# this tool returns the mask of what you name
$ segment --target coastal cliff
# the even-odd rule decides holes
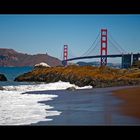
[[[4,74],[0,74],[0,81],[7,81],[7,79],[5,75]]]
[[[74,84],[80,87],[90,85],[93,87],[104,87],[115,86],[134,85],[140,85],[140,70],[138,69],[128,69],[130,70],[122,69],[116,69],[108,67],[103,67],[83,66],[68,66],[66,67],[57,67],[43,68],[39,68],[35,69],[32,71],[19,76],[15,78],[15,81],[23,81],[34,82],[32,81],[39,82],[44,82],[49,83],[56,82],[60,80],[65,82],[69,82],[72,84]]]
[[[62,65],[61,61],[58,59],[47,54],[37,54],[33,55],[27,54],[16,52],[16,51],[12,49],[0,48],[0,66],[33,66],[38,63],[44,62],[50,65],[51,66],[55,66]]]

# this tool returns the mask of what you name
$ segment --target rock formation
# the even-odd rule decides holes
[[[50,66],[46,63],[42,62],[40,63],[35,65],[34,68],[50,68]]]
[[[0,90],[6,90],[1,86],[0,86]]]
[[[57,82],[60,80],[65,82],[69,82],[72,84],[74,84],[80,87],[91,85],[93,87],[104,87],[115,86],[134,85],[140,85],[140,70],[135,71],[127,70],[116,69],[108,67],[102,67],[82,66],[68,66],[66,67],[59,67],[43,68],[39,68],[35,69],[31,72],[26,73],[15,78],[15,81],[23,81],[34,82],[32,81],[40,82],[44,82],[48,83]]]
[[[74,91],[77,89],[74,87],[70,87],[65,90]]]
[[[0,74],[0,81],[7,81],[7,79],[5,75],[4,74]]]

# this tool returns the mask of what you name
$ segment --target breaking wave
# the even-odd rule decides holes
[[[32,91],[36,91],[51,90],[61,90],[69,88],[67,87],[72,87],[72,86],[76,88],[77,89],[83,89],[92,88],[92,86],[79,87],[73,84],[68,83],[70,82],[64,82],[60,81],[58,82],[46,84],[47,83],[38,84],[30,85],[26,85],[10,86],[3,86],[6,90],[11,91],[19,91],[23,92]]]
[[[92,88],[91,86],[79,87],[69,83],[70,82],[64,82],[58,81],[60,82],[46,84],[44,83],[40,84],[28,85],[5,86],[3,86],[5,90],[1,91],[0,92],[0,125],[27,125],[41,121],[51,121],[53,120],[48,117],[52,116],[59,115],[62,113],[59,111],[53,110],[49,110],[54,108],[51,106],[39,103],[37,102],[44,100],[46,101],[51,100],[54,98],[58,97],[58,95],[42,94],[21,94],[29,91],[33,91],[52,90],[56,90],[65,89],[69,87],[73,86],[77,89]]]

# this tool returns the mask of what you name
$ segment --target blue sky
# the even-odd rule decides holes
[[[68,44],[70,50],[75,56],[79,56],[83,54],[91,45],[99,33],[101,28],[107,28],[109,32],[118,43],[128,52],[140,52],[140,15],[94,15],[89,15],[0,15],[0,48],[11,48],[17,51],[30,54],[43,53],[47,53],[55,57],[60,58],[62,55],[62,49],[64,44]],[[109,46],[109,54],[116,53],[120,53]],[[99,54],[100,46],[96,49],[94,54]]]

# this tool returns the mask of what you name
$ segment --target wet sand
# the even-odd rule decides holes
[[[113,95],[114,95],[120,99],[121,99],[124,101],[120,106],[119,104],[120,110],[121,112],[126,115],[138,118],[139,120],[140,118],[140,86],[138,87],[136,87],[118,90],[119,91],[114,91]]]
[[[47,91],[33,92],[30,94],[53,94],[58,95],[58,97],[53,99],[54,100],[46,101],[39,102],[48,105],[52,106],[55,108],[49,110],[55,111],[59,111],[63,113],[57,116],[50,116],[46,118],[53,119],[52,121],[45,121],[39,122],[35,124],[30,124],[33,125],[140,125],[140,119],[138,119],[132,116],[127,115],[123,113],[122,114],[120,110],[120,106],[125,101],[121,99],[117,96],[112,95],[112,91],[119,90],[117,89],[129,88],[127,87],[112,87],[108,88],[85,89],[73,91],[63,90],[51,91]]]

